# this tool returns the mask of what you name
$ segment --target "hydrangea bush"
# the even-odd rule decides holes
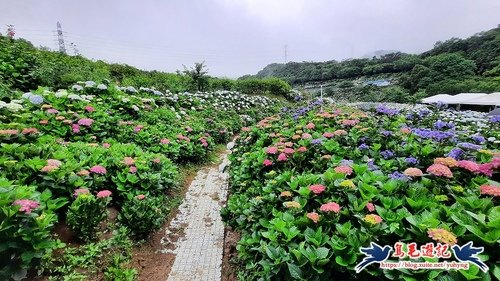
[[[255,126],[243,129],[231,156],[231,195],[222,214],[226,223],[243,234],[237,248],[241,265],[240,280],[331,280],[332,276],[340,280],[470,280],[474,279],[491,280],[500,278],[497,250],[500,237],[498,197],[500,193],[498,178],[500,167],[499,139],[500,129],[498,121],[483,116],[479,122],[485,126],[474,126],[460,121],[460,114],[426,109],[402,111],[384,106],[375,107],[371,113],[345,108],[329,108],[323,112],[315,110],[320,102],[293,110],[284,110],[282,114],[263,119]],[[374,241],[380,245],[393,245],[397,242],[464,244],[470,241],[486,250],[481,256],[491,270],[485,274],[474,266],[467,270],[454,271],[412,270],[382,270],[372,266],[357,274],[354,267],[365,257],[359,250]]]

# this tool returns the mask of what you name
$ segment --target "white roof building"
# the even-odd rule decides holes
[[[425,104],[441,102],[445,104],[456,105],[481,105],[500,106],[500,91],[495,93],[488,94],[482,93],[464,93],[453,95],[441,94],[422,99],[421,103],[427,103]]]

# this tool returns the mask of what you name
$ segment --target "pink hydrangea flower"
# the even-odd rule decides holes
[[[342,123],[345,126],[353,126],[359,123],[359,120],[343,120]]]
[[[48,114],[55,114],[59,113],[59,111],[55,109],[51,108],[46,111]]]
[[[490,163],[479,164],[479,173],[483,174],[489,177],[492,177],[493,175],[493,165],[494,164]]]
[[[123,163],[128,166],[134,165],[135,164],[135,160],[131,157],[126,157],[123,159]]]
[[[26,128],[22,130],[22,134],[26,135],[30,134],[34,134],[39,133],[39,130],[35,128]]]
[[[143,200],[146,196],[142,194],[140,194],[135,197],[139,200]]]
[[[269,154],[276,154],[278,152],[278,148],[276,147],[269,147],[266,149],[266,153]]]
[[[58,167],[58,166],[47,165],[45,166],[40,170],[43,172],[44,172],[48,173],[53,171],[59,168]]]
[[[167,145],[165,144],[170,144],[170,140],[166,138],[162,138],[160,142],[162,144]]]
[[[288,158],[286,154],[284,153],[280,153],[278,157],[278,161],[286,161]]]
[[[104,143],[101,145],[105,148],[110,148],[111,145],[108,143]]]
[[[347,132],[344,130],[337,130],[332,133],[336,136],[347,135]]]
[[[342,166],[339,166],[334,169],[336,171],[334,172],[341,173],[347,175],[351,175],[353,173],[353,169],[351,167],[344,165],[340,165]]]
[[[91,173],[87,170],[82,170],[78,172],[77,175],[82,176],[87,176]]]
[[[202,144],[203,147],[208,147],[208,141],[207,143],[206,139],[202,138],[200,140]]]
[[[23,213],[29,214],[35,209],[39,207],[40,205],[37,201],[26,199],[18,199],[20,200],[15,200],[13,203],[13,205],[20,206],[19,212],[25,212]]]
[[[309,187],[309,191],[310,189],[313,193],[317,194],[320,194],[325,191],[326,187],[324,185],[318,184],[314,184],[316,185],[310,185]]]
[[[467,160],[461,160],[457,162],[457,166],[464,169],[469,171],[475,173],[479,172],[480,167],[478,166],[480,165],[475,162]]]
[[[80,189],[76,189],[73,194],[74,197],[77,197],[82,194],[88,194],[90,193],[88,189],[82,188],[78,188]]]
[[[300,146],[297,150],[297,151],[302,153],[307,151],[307,148],[303,146],[301,148]]]
[[[312,138],[312,135],[308,133],[303,133],[301,137],[303,139],[308,139]]]
[[[133,166],[132,165],[129,169],[129,172],[132,173],[136,173],[137,171],[137,167]]]
[[[436,176],[440,176],[450,178],[454,177],[452,172],[447,166],[440,164],[432,164],[432,165],[428,167],[426,171],[431,174]]]
[[[47,165],[51,166],[55,166],[58,167],[62,165],[62,162],[58,160],[54,159],[48,159],[47,161]]]
[[[291,142],[286,142],[284,145],[287,147],[293,147],[294,144]]]
[[[373,203],[369,202],[370,203],[367,203],[366,207],[369,212],[373,212],[375,211],[375,207]]]
[[[341,208],[340,205],[334,202],[328,202],[330,203],[323,204],[321,205],[320,210],[320,211],[325,212],[330,212],[339,213]]]
[[[373,226],[374,225],[380,224],[382,222],[382,218],[379,216],[375,214],[369,214],[365,216],[363,220],[369,224]]]
[[[487,185],[484,185],[480,186],[480,193],[483,195],[490,195],[496,197],[500,196],[500,188],[499,186]]]
[[[97,174],[106,174],[107,172],[106,168],[100,165],[96,165],[90,168],[90,172]]]
[[[157,164],[159,164],[161,162],[160,158],[156,158],[151,161]]]
[[[143,129],[145,127],[142,125],[138,125],[134,128],[134,132],[137,133]]]
[[[310,212],[312,213],[308,213],[307,216],[310,219],[315,223],[317,223],[318,222],[320,218],[319,214],[315,212]]]
[[[295,153],[295,150],[291,148],[287,147],[285,148],[284,148],[283,152],[287,154],[291,154]]]
[[[187,128],[186,126],[186,130],[187,132],[191,132],[194,130],[192,128],[188,126]]]
[[[314,123],[310,122],[305,126],[307,129],[314,129],[315,127]]]
[[[402,173],[405,175],[411,177],[419,177],[423,176],[423,172],[420,169],[416,168],[408,168]]]
[[[112,192],[108,190],[101,190],[103,191],[99,191],[96,196],[98,197],[96,198],[106,198],[111,196],[112,194]]]
[[[79,133],[80,131],[80,126],[78,124],[74,124],[73,123],[72,128],[73,133]]]
[[[41,120],[38,122],[42,125],[47,125],[49,122],[49,120]]]
[[[323,135],[323,137],[327,138],[331,138],[335,136],[333,133],[329,132],[325,132]]]
[[[263,162],[263,165],[266,166],[271,166],[273,163],[271,160],[267,159],[266,158]]]
[[[78,125],[87,126],[91,126],[93,124],[94,120],[89,118],[85,118],[78,120]]]
[[[243,127],[240,129],[244,132],[248,132],[252,130],[251,129],[247,127]]]
[[[95,111],[94,107],[93,107],[89,105],[88,105],[84,107],[85,110],[90,113]]]

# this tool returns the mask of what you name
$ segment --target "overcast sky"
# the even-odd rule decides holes
[[[493,28],[500,24],[500,0],[134,0],[0,0],[0,28],[4,34],[5,24],[14,24],[17,30],[16,37],[23,37],[36,44],[56,49],[56,22],[61,21],[68,53],[73,53],[68,43],[73,42],[81,54],[90,58],[125,63],[144,69],[155,69],[165,71],[173,71],[200,61],[206,61],[211,75],[218,76],[236,77],[246,74],[254,74],[268,64],[285,61],[285,44],[288,51],[288,61],[312,61],[339,60],[361,56],[376,50],[398,50],[410,53],[418,53],[431,48],[436,41],[457,37],[467,37],[475,33]]]

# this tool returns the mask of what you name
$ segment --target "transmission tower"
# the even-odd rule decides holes
[[[287,49],[287,45],[285,45],[284,48],[284,55],[285,65],[287,62],[287,56],[288,54]]]
[[[57,22],[57,32],[59,48],[59,52],[66,54],[66,50],[64,40],[62,28],[60,22]]]

